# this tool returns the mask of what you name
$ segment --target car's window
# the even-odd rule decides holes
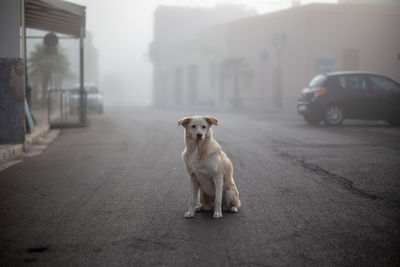
[[[340,84],[342,88],[346,88],[346,80],[344,76],[340,76],[338,79]]]
[[[323,86],[327,78],[327,76],[323,75],[319,75],[315,77],[310,81],[310,82],[308,86],[308,87],[312,88],[315,87],[319,87]]]
[[[344,87],[340,82],[340,81],[337,76],[329,76],[327,80],[327,85],[325,86],[329,86],[328,87],[333,89],[344,88]]]
[[[360,75],[344,75],[339,77],[339,82],[343,88],[350,90],[368,90],[366,81],[364,77]]]
[[[93,86],[85,86],[84,91],[85,89],[86,93],[91,94],[98,94],[99,92],[97,87]],[[71,89],[73,90],[71,91],[79,93],[80,89],[79,87],[75,87]]]
[[[92,86],[88,87],[85,87],[86,92],[90,94],[98,93],[98,89],[96,87]]]
[[[371,76],[370,78],[372,89],[378,91],[382,90],[388,93],[400,93],[400,86],[392,81],[386,78],[379,76]]]

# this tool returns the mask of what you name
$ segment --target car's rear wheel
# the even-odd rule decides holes
[[[304,120],[311,125],[318,125],[321,120],[322,119],[318,116],[314,114],[310,113],[306,114],[304,114]]]
[[[324,121],[326,125],[331,126],[337,126],[343,123],[344,115],[342,108],[337,105],[331,105],[325,110],[324,115]]]

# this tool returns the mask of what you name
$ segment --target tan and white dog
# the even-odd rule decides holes
[[[211,127],[213,125],[218,125],[217,119],[211,116],[194,116],[192,117],[184,117],[178,121],[178,126],[182,125],[185,129],[185,140],[186,146],[182,154],[182,157],[190,176],[191,192],[191,198],[189,208],[185,215],[186,219],[194,217],[196,211],[205,210],[214,210],[213,218],[222,218],[222,209],[237,213],[240,206],[239,193],[233,179],[233,169],[231,161],[221,149],[220,145],[214,140]],[[200,193],[200,205],[196,207],[198,192]]]

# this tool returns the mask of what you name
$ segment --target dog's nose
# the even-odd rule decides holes
[[[200,140],[202,138],[202,134],[198,133],[197,135],[197,139]]]

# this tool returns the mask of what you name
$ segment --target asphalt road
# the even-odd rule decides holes
[[[233,162],[235,179],[243,206],[237,214],[224,213],[222,220],[212,219],[212,213],[197,213],[194,219],[183,218],[189,199],[189,179],[180,156],[184,147],[183,129],[177,126],[178,119],[184,115],[192,115],[186,112],[143,109],[126,109],[91,118],[89,128],[62,130],[58,138],[41,154],[24,160],[0,173],[0,266],[136,266],[153,265],[176,266],[327,266],[342,266],[400,265],[400,130],[382,124],[351,122],[341,127],[307,126],[300,117],[293,116],[227,113],[217,114],[220,125],[214,128],[214,136]]]

